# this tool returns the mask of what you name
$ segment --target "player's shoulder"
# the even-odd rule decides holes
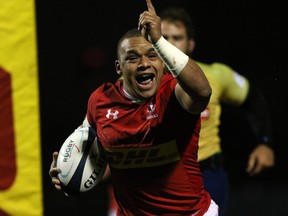
[[[210,81],[214,80],[216,83],[224,88],[230,83],[235,81],[235,77],[240,77],[244,79],[246,79],[235,71],[234,69],[226,64],[218,62],[214,62],[209,64],[205,63],[198,63],[209,80]]]
[[[226,64],[218,62],[209,63],[197,62],[197,63],[200,67],[205,73],[214,73],[218,74],[225,73],[232,73],[234,71],[231,67]]]
[[[101,92],[106,92],[114,89],[118,89],[123,81],[122,80],[118,80],[114,83],[110,82],[109,81],[105,82],[96,89],[96,91]]]
[[[102,84],[96,89],[92,92],[90,97],[94,98],[98,98],[102,96],[112,94],[112,92],[119,91],[121,87],[122,80],[119,80],[114,83],[110,82],[106,82]]]

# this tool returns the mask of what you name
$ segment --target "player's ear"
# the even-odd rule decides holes
[[[188,49],[189,47],[189,52],[192,53],[195,48],[196,44],[194,40],[193,39],[189,39],[189,43],[188,47],[189,45]]]
[[[115,63],[115,68],[118,75],[122,75],[122,73],[119,60],[116,60]]]
[[[166,67],[166,66],[164,62],[162,62],[162,67],[165,71]]]

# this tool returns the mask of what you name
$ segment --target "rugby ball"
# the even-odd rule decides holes
[[[69,195],[73,195],[89,191],[97,185],[103,176],[107,165],[107,160],[106,155],[102,146],[98,141],[96,135],[96,131],[91,127],[84,127],[77,129],[65,140],[60,149],[59,154],[57,160],[57,166],[60,170],[58,176],[61,182],[62,189]]]

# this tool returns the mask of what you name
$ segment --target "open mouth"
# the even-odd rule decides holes
[[[153,74],[141,74],[137,76],[136,79],[138,83],[142,85],[146,85],[153,81],[153,80],[155,77],[155,75]]]

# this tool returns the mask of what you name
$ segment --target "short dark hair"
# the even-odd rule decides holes
[[[142,37],[141,31],[136,28],[134,28],[129,30],[119,39],[117,47],[117,55],[119,59],[119,52],[121,44],[124,40],[129,38],[136,37]]]
[[[188,38],[191,39],[195,39],[195,26],[193,22],[192,21],[191,17],[188,13],[186,9],[179,7],[169,7],[165,9],[159,14],[159,15],[162,20],[166,20],[171,22],[175,22],[177,21],[182,22],[187,31]]]

